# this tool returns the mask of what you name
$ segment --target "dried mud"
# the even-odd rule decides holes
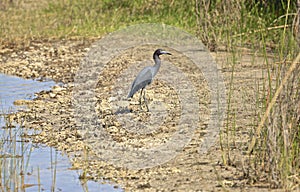
[[[232,96],[233,109],[236,113],[236,138],[241,138],[235,141],[231,152],[232,166],[222,166],[222,152],[218,141],[209,151],[207,155],[200,155],[197,151],[202,138],[205,133],[209,115],[208,105],[210,93],[205,80],[197,70],[192,68],[185,71],[194,82],[201,106],[199,115],[200,121],[190,143],[174,158],[166,163],[156,167],[138,170],[133,170],[117,167],[96,159],[86,160],[95,154],[92,149],[85,146],[85,140],[78,132],[76,122],[74,118],[74,107],[72,100],[73,80],[81,60],[84,56],[93,42],[92,40],[65,40],[61,41],[33,41],[22,47],[17,47],[12,44],[5,44],[1,46],[0,71],[7,74],[36,79],[51,79],[65,84],[53,87],[51,91],[37,93],[37,98],[32,101],[17,101],[16,104],[26,104],[28,109],[11,116],[26,128],[41,130],[39,135],[24,135],[34,142],[44,143],[68,154],[72,162],[74,169],[84,169],[86,179],[102,179],[116,183],[127,191],[221,191],[225,190],[236,191],[268,190],[265,184],[251,185],[243,176],[242,154],[246,151],[239,151],[245,147],[255,114],[254,108],[255,104],[255,92],[258,82],[262,80],[261,71],[264,63],[254,56],[246,53],[236,66],[232,87]],[[154,103],[158,100],[165,101],[170,112],[164,125],[150,134],[138,135],[122,130],[121,126],[115,122],[115,116],[109,108],[109,95],[112,90],[111,83],[122,68],[117,66],[125,66],[132,61],[147,57],[151,58],[153,47],[140,47],[139,50],[146,50],[143,54],[132,55],[132,50],[113,60],[103,71],[103,76],[99,77],[99,83],[97,89],[97,103],[96,110],[107,130],[116,141],[130,144],[135,147],[151,146],[161,143],[174,132],[174,125],[178,121],[179,115],[178,100],[172,88],[158,81],[154,81],[152,85],[147,89],[147,97],[150,98],[150,103]],[[231,63],[227,63],[231,54],[223,53],[211,53],[222,68],[226,86],[230,86],[232,71]],[[141,111],[140,113],[131,113],[134,119],[141,121],[147,121],[149,114]],[[179,57],[179,53],[172,57],[163,57],[163,60],[175,60],[183,64],[189,61]],[[130,103],[130,109],[137,112],[140,108],[135,104],[137,96]],[[252,59],[256,60],[256,66],[253,65]],[[234,122],[229,122],[231,127]]]

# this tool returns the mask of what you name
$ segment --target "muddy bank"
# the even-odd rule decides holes
[[[205,157],[198,153],[199,146],[206,131],[206,127],[209,119],[209,112],[208,108],[210,92],[207,88],[207,84],[201,74],[191,68],[185,72],[190,78],[194,79],[195,85],[201,106],[200,120],[191,141],[181,152],[168,162],[156,167],[138,170],[131,170],[114,166],[104,161],[100,161],[97,154],[91,147],[87,146],[85,140],[78,130],[79,128],[74,118],[73,91],[74,86],[73,81],[81,60],[89,49],[89,47],[94,40],[76,41],[65,41],[49,42],[37,41],[32,42],[27,46],[21,48],[10,45],[2,45],[0,71],[9,74],[29,78],[39,79],[50,78],[57,82],[64,82],[63,86],[56,86],[50,91],[38,93],[37,99],[26,103],[29,109],[12,116],[15,120],[23,123],[24,127],[40,130],[40,135],[27,135],[35,142],[44,143],[67,153],[73,163],[74,169],[79,168],[85,170],[87,179],[106,179],[117,183],[129,191],[194,191],[198,190],[211,191],[222,191],[226,189],[233,191],[248,190],[255,190],[243,178],[243,173],[239,156],[243,152],[233,150],[232,166],[222,166],[222,153],[218,141]],[[98,115],[106,129],[116,141],[137,147],[148,147],[154,144],[163,143],[174,131],[174,123],[178,122],[180,112],[176,96],[171,99],[176,102],[171,102],[170,98],[175,94],[173,88],[156,81],[149,88],[147,94],[153,104],[157,99],[168,103],[166,107],[170,112],[166,122],[160,130],[146,135],[136,135],[124,130],[115,120],[117,116],[107,109],[110,102],[108,95],[112,89],[111,83],[114,79],[114,75],[119,73],[122,68],[115,65],[126,67],[133,61],[138,60],[151,55],[154,47],[140,47],[145,54],[132,55],[132,50],[113,60],[102,73],[97,89],[97,106],[95,106]],[[240,146],[245,145],[252,120],[255,86],[254,75],[261,74],[261,63],[257,61],[257,66],[251,65],[251,56],[245,55],[243,65],[237,65],[237,77],[233,88],[235,97],[232,102],[236,104],[237,118],[237,128],[236,133],[241,139],[235,143]],[[230,63],[225,62],[228,55],[224,53],[214,55],[221,66],[228,86],[230,80],[231,70]],[[143,122],[149,120],[149,114],[142,112],[130,114],[133,118]],[[191,62],[176,55],[171,58],[162,58],[166,61],[170,60],[183,64]],[[130,110],[137,111],[139,107],[133,103],[136,101],[130,101]],[[245,99],[249,102],[243,103]]]

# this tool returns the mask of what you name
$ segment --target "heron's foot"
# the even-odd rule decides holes
[[[147,109],[147,112],[149,112],[149,108],[147,103],[145,101],[145,105]]]
[[[146,107],[146,112],[149,112],[149,108],[147,104],[145,102],[144,104]],[[140,106],[140,111],[145,111],[142,106],[142,103]]]
[[[139,102],[130,102],[130,106],[131,104],[133,108],[132,111],[134,111],[133,109],[137,110],[137,105],[139,105],[139,111],[142,112],[142,111],[145,112],[149,112],[148,102],[146,98],[144,96],[144,98],[139,100]],[[144,104],[145,106],[145,107],[143,106]],[[145,109],[146,106],[146,111]]]

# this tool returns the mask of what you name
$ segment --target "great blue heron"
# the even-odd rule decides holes
[[[155,64],[154,66],[148,66],[144,68],[140,71],[135,79],[132,84],[131,89],[128,95],[128,98],[132,98],[135,93],[141,89],[140,97],[139,99],[140,109],[141,107],[141,99],[143,91],[144,91],[144,96],[143,96],[145,104],[147,108],[147,111],[150,111],[149,110],[145,96],[145,87],[150,84],[157,73],[160,67],[161,63],[161,61],[159,57],[160,55],[165,54],[171,55],[172,54],[168,52],[161,49],[158,49],[154,52],[153,57]]]

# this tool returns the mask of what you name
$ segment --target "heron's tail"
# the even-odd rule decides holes
[[[133,92],[132,94],[132,90],[128,95],[127,98],[132,98],[134,94]]]

